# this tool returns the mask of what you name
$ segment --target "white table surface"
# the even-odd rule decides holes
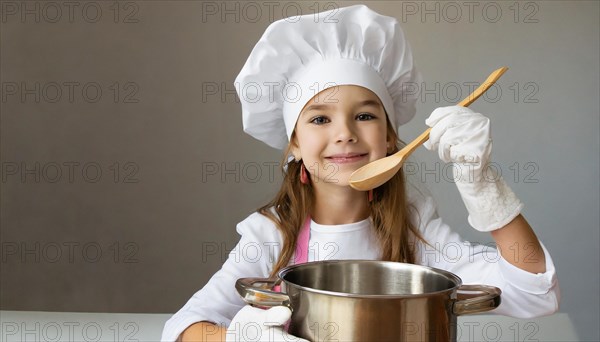
[[[159,341],[164,323],[172,314],[105,313],[40,312],[22,311],[0,311],[0,318],[1,330],[0,342],[27,341],[48,341],[54,342],[73,341],[116,342],[137,341],[142,342]],[[472,315],[459,317],[458,328],[458,341],[578,341],[577,336],[568,314],[560,313],[551,316],[533,319],[518,319],[496,315]]]

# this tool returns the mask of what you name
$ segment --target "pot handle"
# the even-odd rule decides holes
[[[460,315],[471,314],[480,312],[489,311],[498,307],[501,301],[501,291],[498,287],[483,285],[463,285],[458,288],[458,298],[453,305],[453,314]],[[474,294],[473,292],[484,293],[483,295]]]
[[[285,306],[291,309],[290,299],[288,295],[284,293],[274,291],[267,289],[278,285],[281,281],[280,279],[274,280],[275,279],[257,278],[241,278],[236,281],[235,287],[239,294],[246,303],[253,305],[266,307],[281,306]],[[262,284],[262,286],[257,286],[258,284]]]

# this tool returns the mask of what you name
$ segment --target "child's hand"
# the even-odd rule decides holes
[[[497,175],[495,167],[489,167],[492,144],[489,119],[465,107],[453,106],[435,109],[425,123],[432,128],[429,139],[424,145],[428,150],[437,150],[442,161],[454,163],[454,179],[469,214],[468,220],[471,226],[480,231],[491,231],[502,227],[514,219],[521,212],[522,204],[501,177]]]
[[[291,335],[284,331],[283,326],[291,319],[291,311],[286,307],[282,306],[278,306],[265,310],[253,307],[247,305],[239,311],[233,319],[227,330],[226,341],[266,341],[273,342],[277,341],[302,342],[310,342],[308,341]]]

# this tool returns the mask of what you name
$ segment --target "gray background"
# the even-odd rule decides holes
[[[220,266],[238,238],[234,225],[271,198],[278,186],[280,153],[242,133],[240,107],[233,93],[233,81],[267,24],[287,14],[307,13],[352,4],[348,2],[313,3],[225,2],[178,1],[115,2],[109,1],[59,3],[2,1],[0,78],[2,83],[1,122],[1,310],[26,310],[122,312],[175,312]],[[510,68],[492,92],[471,107],[493,118],[494,159],[506,179],[526,205],[523,213],[551,252],[562,288],[562,311],[570,315],[582,340],[599,340],[599,169],[599,1],[469,2],[412,2],[372,1],[371,8],[399,19],[413,48],[416,62],[424,76],[427,95],[420,100],[416,118],[399,131],[403,140],[411,140],[425,128],[424,120],[435,107],[452,104],[468,94],[469,82],[481,82],[491,71],[504,64]],[[411,160],[411,181],[426,184],[439,202],[440,215],[469,241],[491,242],[489,235],[473,231],[466,223],[466,212],[454,186],[436,155],[420,148]]]

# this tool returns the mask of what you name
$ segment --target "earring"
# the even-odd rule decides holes
[[[300,176],[300,180],[302,184],[308,184],[309,182],[309,180],[307,172],[304,166],[304,164],[302,164],[301,167]]]
[[[373,200],[373,191],[372,189],[368,191],[368,202],[372,202]]]

